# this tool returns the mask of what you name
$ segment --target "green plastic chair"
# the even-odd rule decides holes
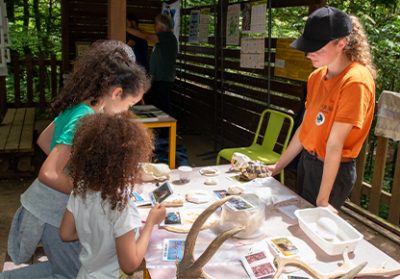
[[[269,109],[267,109],[262,112],[253,142],[250,146],[246,147],[228,148],[220,150],[217,156],[216,164],[219,165],[221,157],[228,161],[230,161],[234,152],[239,152],[246,155],[253,160],[261,161],[266,164],[273,164],[277,162],[281,154],[274,151],[274,147],[282,130],[285,121],[286,119],[289,125],[282,147],[282,152],[286,149],[294,124],[293,118],[288,114]],[[264,120],[268,113],[269,117],[265,132],[264,132],[261,145],[258,140]],[[282,185],[284,182],[284,174],[283,170],[280,174],[280,178]]]

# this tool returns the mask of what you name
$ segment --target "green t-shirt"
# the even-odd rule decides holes
[[[176,60],[178,48],[177,40],[175,36],[172,32],[168,31],[169,32],[161,32],[157,33],[159,41],[154,47],[150,60],[150,72],[153,81],[166,81],[173,82],[175,78],[176,68]]]
[[[72,145],[73,138],[76,130],[76,125],[80,119],[90,114],[94,114],[95,112],[88,104],[81,103],[68,109],[64,111],[56,117],[54,121],[55,127],[54,134],[52,139],[52,143],[50,148],[50,152],[54,148],[56,144],[61,144]]]

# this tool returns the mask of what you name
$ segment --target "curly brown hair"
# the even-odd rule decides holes
[[[373,63],[369,44],[368,43],[367,36],[365,31],[359,20],[356,16],[350,16],[352,23],[352,30],[350,34],[346,37],[347,41],[347,44],[344,50],[344,52],[350,61],[355,61],[365,66],[370,72],[374,79],[376,78],[376,69]]]
[[[152,135],[143,125],[138,122],[133,120],[131,114],[127,113],[113,115],[113,116],[105,114],[96,114],[85,117],[81,121],[74,137],[71,153],[70,164],[70,175],[73,181],[73,194],[85,197],[88,190],[101,192],[102,201],[108,200],[111,205],[111,209],[123,210],[126,206],[129,198],[130,191],[134,184],[140,181],[140,163],[149,161],[153,148],[153,139]]]
[[[105,95],[116,86],[120,86],[123,90],[123,98],[128,95],[137,96],[142,90],[147,91],[150,85],[149,77],[146,74],[145,70],[134,61],[134,55],[132,49],[124,43],[114,40],[96,41],[87,52],[76,61],[71,79],[67,81],[61,92],[61,94],[55,98],[51,105],[52,112],[55,116],[67,109],[88,99],[94,106],[100,98]]]

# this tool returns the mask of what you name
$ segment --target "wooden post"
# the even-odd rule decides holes
[[[62,66],[63,72],[67,73],[71,70],[70,67],[70,59],[69,38],[69,5],[70,5],[68,0],[61,0],[61,22],[62,50]]]
[[[56,56],[53,54],[52,54],[50,59],[51,69],[51,92],[52,100],[57,94],[57,73]]]
[[[16,56],[12,56],[12,60],[11,62],[13,66],[14,82],[14,94],[15,98],[14,103],[15,103],[15,107],[19,107],[20,105],[20,66],[19,55],[14,55]]]
[[[362,189],[363,187],[363,181],[365,168],[366,156],[366,151],[367,141],[366,141],[363,146],[359,155],[357,159],[356,167],[357,179],[354,187],[351,194],[351,201],[356,204],[360,205]]]
[[[33,64],[32,57],[31,55],[27,55],[26,57],[26,61],[27,79],[27,102],[28,106],[33,106]]]
[[[4,117],[6,110],[7,92],[6,85],[6,77],[4,76],[0,76],[0,116],[1,120],[3,115]]]
[[[391,197],[389,209],[389,216],[388,220],[392,223],[396,225],[399,225],[400,219],[400,205],[399,207],[400,201],[400,151],[398,148],[397,153],[397,158],[395,162],[395,169],[394,178],[392,186]]]
[[[125,42],[126,40],[126,0],[112,1],[114,0],[108,0],[108,39],[119,40]]]
[[[45,92],[46,78],[46,69],[45,65],[44,56],[42,55],[40,55],[39,60],[39,106],[41,111],[44,111],[46,106]]]
[[[368,208],[371,213],[378,215],[379,213],[379,208],[380,204],[381,194],[383,183],[386,163],[386,159],[388,144],[388,139],[383,137],[377,136],[378,141],[376,151],[376,156],[375,160],[373,177],[372,182],[372,186],[370,194]]]

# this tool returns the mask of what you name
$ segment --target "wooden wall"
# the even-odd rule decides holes
[[[188,43],[187,31],[182,23],[180,42],[180,51],[178,58],[177,76],[172,97],[174,110],[178,119],[188,120],[188,126],[194,127],[198,130],[215,136],[219,147],[223,147],[231,145],[249,145],[252,141],[258,122],[260,112],[269,106],[282,111],[291,113],[295,118],[301,114],[306,91],[306,83],[297,81],[279,78],[273,75],[274,70],[276,39],[272,38],[270,51],[268,46],[269,40],[265,40],[265,69],[260,70],[240,68],[240,48],[225,47],[225,33],[226,13],[228,4],[244,4],[250,1],[238,1],[220,0],[214,5],[198,7],[191,7],[182,9],[182,17],[190,17],[190,12],[195,9],[210,8],[211,15],[215,17],[215,34],[210,34],[208,44],[197,45]],[[312,10],[323,2],[319,0],[273,0],[271,4],[273,9],[282,7],[305,6]],[[268,64],[269,50],[271,55],[271,70],[270,93],[268,95]],[[209,24],[213,24],[212,19]]]
[[[62,27],[63,49],[63,67],[67,73],[70,68],[70,63],[75,59],[76,53],[76,42],[93,42],[100,39],[107,39],[107,10],[108,0],[62,0]],[[131,13],[136,14],[141,21],[150,23],[161,10],[161,0],[127,0],[127,14]]]

